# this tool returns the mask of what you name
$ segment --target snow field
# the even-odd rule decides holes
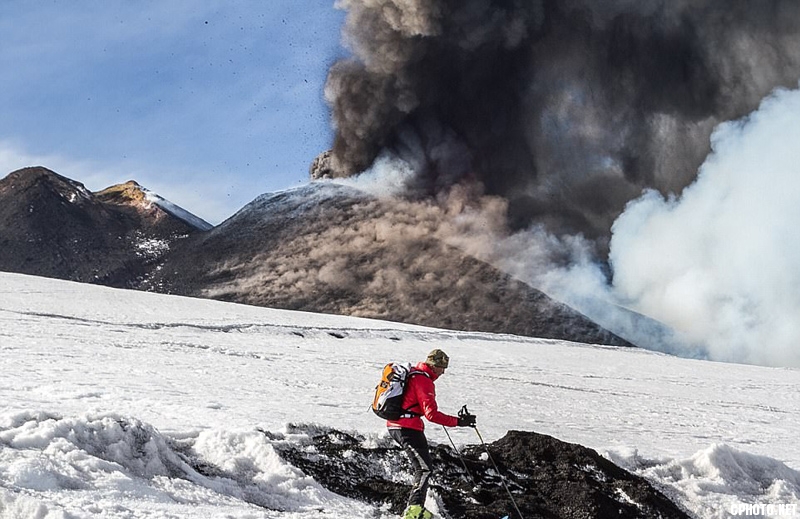
[[[286,517],[290,518],[337,517],[349,513],[370,517],[373,507],[333,494],[281,459],[264,434],[257,431],[206,431],[180,441],[165,437],[149,425],[119,415],[87,415],[68,419],[42,413],[20,413],[14,416],[6,414],[0,427],[0,440],[6,448],[0,451],[0,509],[5,517],[98,517]],[[201,460],[206,473],[199,473],[185,459]]]
[[[440,408],[449,414],[468,403],[487,442],[496,440],[512,429],[533,430],[592,447],[634,472],[644,475],[702,519],[735,517],[736,504],[800,504],[800,448],[795,441],[800,420],[799,371],[688,360],[650,352],[498,335],[446,331],[377,321],[264,309],[224,303],[126,291],[18,275],[0,275],[0,517],[276,517],[287,518],[324,517],[346,511],[352,518],[373,517],[373,507],[334,495],[279,458],[268,437],[256,430],[289,431],[290,424],[309,423],[367,434],[377,442],[386,441],[383,423],[367,410],[381,366],[388,361],[419,361],[432,348],[442,348],[451,356],[451,369],[436,383]],[[450,432],[457,443],[477,443],[474,431],[457,429]],[[432,442],[448,441],[441,429],[430,425],[427,433]],[[286,441],[303,441],[288,434]]]

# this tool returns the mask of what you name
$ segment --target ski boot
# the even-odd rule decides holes
[[[433,514],[419,505],[412,505],[407,508],[403,514],[402,519],[432,519]]]

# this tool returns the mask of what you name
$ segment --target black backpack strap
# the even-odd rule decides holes
[[[424,415],[421,413],[416,413],[410,410],[415,407],[419,407],[421,405],[417,402],[408,409],[403,409],[404,413],[399,418],[409,418],[420,417]],[[407,377],[407,383],[410,383],[411,376],[418,375],[423,375],[429,378],[431,378],[429,374],[425,372],[420,370],[412,369],[409,373]]]

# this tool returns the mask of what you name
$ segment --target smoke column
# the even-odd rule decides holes
[[[368,170],[370,184],[392,179],[383,189],[426,207],[449,203],[436,236],[566,301],[615,332],[625,331],[631,314],[609,312],[608,301],[639,311],[678,330],[674,337],[657,326],[639,331],[635,343],[667,351],[722,360],[797,366],[800,337],[797,277],[783,272],[800,269],[800,259],[788,245],[791,227],[759,235],[752,225],[770,227],[780,208],[797,215],[776,200],[747,198],[780,189],[781,182],[789,181],[788,169],[765,168],[769,157],[787,155],[756,136],[774,134],[778,148],[787,142],[787,127],[770,126],[769,120],[792,95],[780,93],[749,119],[745,119],[775,87],[796,88],[800,72],[800,3],[795,0],[606,0],[340,0],[337,5],[348,11],[343,37],[354,56],[331,67],[325,90],[336,128],[332,157],[334,176],[351,177]],[[454,188],[460,205],[452,212]]]
[[[650,187],[664,194],[676,193],[691,182],[709,150],[708,136],[717,123],[747,115],[774,86],[795,86],[799,75],[800,5],[796,0],[611,0],[339,0],[338,6],[347,10],[344,39],[355,56],[333,65],[325,88],[336,128],[333,156],[335,174],[346,177],[368,169],[380,152],[392,152],[413,164],[417,174],[413,188],[432,195],[464,179],[481,183],[487,193],[507,198],[509,223],[517,229],[541,222],[555,234],[581,234],[597,242],[604,254],[611,225],[628,201]]]

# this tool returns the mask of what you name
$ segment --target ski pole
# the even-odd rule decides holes
[[[497,473],[500,475],[501,481],[505,489],[508,494],[515,509],[520,518],[520,519],[524,519],[524,518],[516,503],[510,490],[506,482],[506,479],[500,471],[495,462],[489,450],[487,445],[484,441],[483,438],[478,429],[477,426],[473,426],[485,451],[493,466]]]
[[[472,483],[473,489],[478,486],[473,477],[466,464],[462,454],[453,441],[446,427],[442,425],[442,427],[450,442],[458,456],[464,468],[467,475]]]

